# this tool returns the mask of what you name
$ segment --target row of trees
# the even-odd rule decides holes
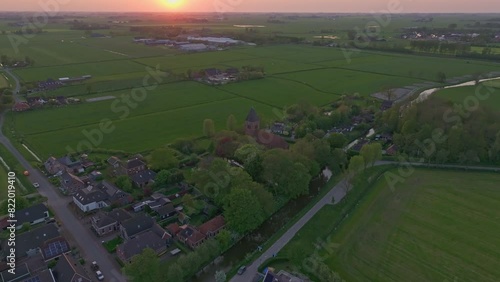
[[[394,132],[393,138],[395,143],[403,154],[412,157],[435,163],[452,163],[469,164],[482,162],[489,163],[500,163],[500,114],[492,109],[481,106],[466,112],[464,108],[437,97],[433,97],[423,102],[417,104],[406,110],[404,115],[400,118],[399,109],[395,108],[388,111],[381,115],[377,122],[386,132]]]
[[[471,52],[471,45],[464,43],[448,42],[444,42],[436,40],[411,40],[410,43],[410,48],[417,51],[424,52],[434,53],[449,54],[465,54]]]
[[[28,56],[25,56],[24,61],[21,59],[10,57],[7,55],[3,54],[1,55],[0,56],[0,63],[5,66],[11,66],[19,62],[23,62],[28,66],[32,66],[35,64],[35,60]]]

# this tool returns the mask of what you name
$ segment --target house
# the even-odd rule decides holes
[[[179,228],[181,229],[177,235],[177,238],[186,245],[193,249],[194,249],[199,246],[205,241],[206,237],[205,235],[204,235],[198,230],[194,227],[189,225],[185,225]]]
[[[285,133],[286,128],[284,123],[275,122],[271,127],[271,132],[275,134],[279,134],[281,135]]]
[[[73,195],[73,202],[84,212],[89,212],[98,209],[103,208],[109,206],[106,202],[109,198],[107,194],[99,189],[94,188],[93,186],[89,186],[89,187],[82,189]]]
[[[41,248],[45,242],[61,236],[57,227],[53,224],[48,224],[17,235],[16,240],[16,256],[17,260],[26,257],[30,257],[40,253]],[[8,249],[7,241],[5,241],[2,249]]]
[[[25,264],[16,265],[15,271],[14,275],[7,270],[4,271],[0,273],[0,281],[3,282],[10,282],[21,281],[22,279],[26,279],[30,277],[30,272],[26,264],[24,263]]]
[[[281,137],[271,132],[269,132],[260,129],[260,119],[256,112],[254,108],[252,107],[249,112],[245,121],[245,134],[254,138],[256,141],[258,143],[265,146],[270,149],[277,149],[275,148],[288,149],[290,145]]]
[[[112,232],[116,231],[120,229],[120,224],[128,219],[132,218],[129,213],[122,209],[116,209],[108,213],[100,211],[95,215],[91,217],[91,222],[93,230],[97,233],[98,236],[103,236]]]
[[[146,232],[154,226],[155,222],[153,218],[144,214],[142,214],[135,217],[128,219],[121,223],[120,228],[120,235],[124,240],[128,240],[132,239],[141,233]]]
[[[51,239],[44,242],[41,247],[41,252],[43,257],[45,261],[48,261],[56,258],[59,257],[64,254],[70,252],[70,250],[69,243],[62,237],[57,237],[52,239]]]
[[[51,157],[44,162],[44,166],[46,170],[49,174],[54,175],[66,171],[68,168],[61,163],[54,157]]]
[[[198,230],[208,238],[210,238],[216,236],[225,226],[225,221],[223,216],[219,215],[210,220],[203,224],[198,227]]]
[[[56,266],[52,270],[53,276],[56,282],[93,282],[86,274],[84,270],[79,263],[76,262],[71,256],[67,254],[63,254],[57,262]]]
[[[65,156],[56,160],[66,168],[67,168],[68,172],[75,173],[75,174],[82,173],[85,171],[83,166],[81,160],[74,160],[69,156]]]
[[[134,211],[137,212],[143,211],[147,205],[150,209],[155,210],[164,206],[172,202],[171,201],[171,200],[166,197],[162,195],[158,198],[159,197],[154,198],[155,194],[154,193],[151,197],[144,199],[140,202],[134,205],[133,208]]]
[[[154,171],[148,170],[143,170],[131,176],[132,183],[138,187],[142,188],[154,182],[155,176],[156,178],[156,174]]]
[[[263,282],[304,282],[307,280],[304,280],[293,275],[285,271],[281,270],[276,274],[272,268],[269,268],[266,272],[265,276],[264,277]]]
[[[23,112],[28,110],[31,109],[30,105],[28,103],[24,102],[18,102],[14,104],[12,108],[12,111],[17,112]]]
[[[386,153],[386,154],[390,156],[394,156],[398,153],[398,149],[399,149],[397,145],[393,144],[387,148]]]
[[[172,203],[169,203],[164,206],[156,209],[155,208],[155,212],[159,215],[160,219],[166,219],[171,217],[178,213],[177,212],[177,211]]]
[[[149,248],[155,251],[156,254],[159,255],[165,252],[170,244],[172,240],[172,236],[169,234],[162,228],[159,225],[155,224],[151,229],[145,232],[138,235],[134,238],[123,243],[118,246],[116,252],[118,257],[121,261],[130,263],[133,257],[141,253],[144,249]]]
[[[128,176],[131,176],[138,173],[143,171],[146,170],[146,165],[139,157],[135,157],[135,158],[129,160],[125,163],[122,163],[122,168]]]
[[[180,232],[180,228],[178,224],[176,223],[170,223],[166,228],[167,232],[173,237],[176,237],[179,232]]]
[[[127,205],[131,203],[132,203],[133,199],[131,195],[121,190],[117,187],[111,183],[105,180],[101,182],[98,186],[99,188],[105,192],[108,196],[107,204],[110,205],[116,205],[120,206]]]
[[[61,188],[66,194],[71,195],[75,194],[76,193],[80,190],[84,188],[85,188],[85,183],[78,177],[66,171],[60,175]]]
[[[32,275],[35,274],[39,273],[45,270],[47,270],[47,263],[41,252],[35,255],[21,259],[16,263],[21,264],[26,264],[29,270]]]
[[[109,158],[108,157],[107,163],[114,168],[119,168],[121,164],[121,160],[117,157],[113,156]]]
[[[31,275],[24,280],[21,280],[21,282],[56,282],[51,269],[46,269],[39,272],[31,274]]]
[[[34,225],[43,222],[48,218],[49,218],[49,211],[45,205],[41,203],[34,206],[29,207],[15,212],[15,218],[17,221],[17,225],[16,229],[21,229],[24,223],[29,223],[30,225]]]

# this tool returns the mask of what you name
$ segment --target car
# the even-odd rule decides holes
[[[96,261],[93,261],[91,267],[92,270],[95,271],[99,270],[99,266]]]
[[[100,270],[96,271],[96,276],[99,281],[103,281],[104,280],[104,276]]]
[[[35,188],[39,188],[40,187],[39,183],[33,183],[33,185]]]
[[[242,275],[246,270],[246,266],[241,266],[238,270],[237,274],[240,275]]]
[[[46,218],[45,222],[46,220],[46,224],[54,223],[55,221],[55,219],[53,218]]]

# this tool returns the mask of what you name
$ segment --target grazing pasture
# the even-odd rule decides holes
[[[327,246],[336,246],[330,254],[320,249],[320,254],[326,258],[325,262],[347,281],[437,281],[452,281],[457,277],[466,281],[496,281],[500,274],[498,263],[500,258],[499,217],[500,192],[497,187],[500,176],[494,173],[464,172],[418,169],[409,177],[391,189],[383,177],[372,187],[356,209],[340,227],[331,234],[324,234]],[[304,248],[311,247],[316,240],[313,230],[319,226],[327,226],[339,211],[333,206],[326,206],[305,226],[291,242],[291,244],[304,244]]]
[[[499,81],[487,81],[489,82],[484,82],[482,86],[469,86],[445,89],[439,91],[434,94],[437,97],[448,100],[452,102],[460,105],[464,105],[467,103],[467,107],[473,106],[474,101],[478,101],[482,106],[494,109],[495,110],[500,110],[500,94]]]

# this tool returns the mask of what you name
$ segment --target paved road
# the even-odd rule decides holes
[[[248,266],[246,272],[242,275],[235,275],[229,282],[251,282],[258,271],[258,267],[266,260],[279,252],[295,235],[321,208],[328,204],[332,204],[332,196],[335,200],[335,204],[344,198],[346,194],[346,184],[345,180],[343,180],[337,184],[314,206],[300,219],[267,250],[257,259],[252,264]],[[446,168],[470,170],[487,171],[500,172],[500,167],[483,167],[473,166],[451,165],[440,165],[421,163],[409,162],[379,161],[374,165],[378,166],[383,165],[395,165],[419,167],[442,168]]]
[[[37,182],[41,185],[38,190],[41,195],[48,198],[48,204],[53,210],[59,222],[61,222],[65,231],[69,234],[78,245],[80,250],[89,261],[96,260],[103,270],[103,272],[106,277],[105,281],[116,282],[127,281],[122,274],[119,266],[112,256],[99,244],[91,230],[84,225],[67,206],[69,199],[59,194],[56,189],[41,172],[33,167],[19,152],[3,134],[2,130],[2,126],[4,122],[4,114],[0,118],[0,143],[4,145],[14,156],[24,168],[30,172],[29,180],[33,183]],[[16,88],[19,89],[19,84]],[[93,279],[96,277],[90,277]]]
[[[21,88],[19,79],[12,73],[10,69],[8,69],[4,68],[3,71],[4,71],[11,76],[10,77],[14,79],[16,85],[13,91],[14,95],[13,94],[15,102],[20,102],[21,100],[21,99],[17,94],[19,93],[20,89]]]

